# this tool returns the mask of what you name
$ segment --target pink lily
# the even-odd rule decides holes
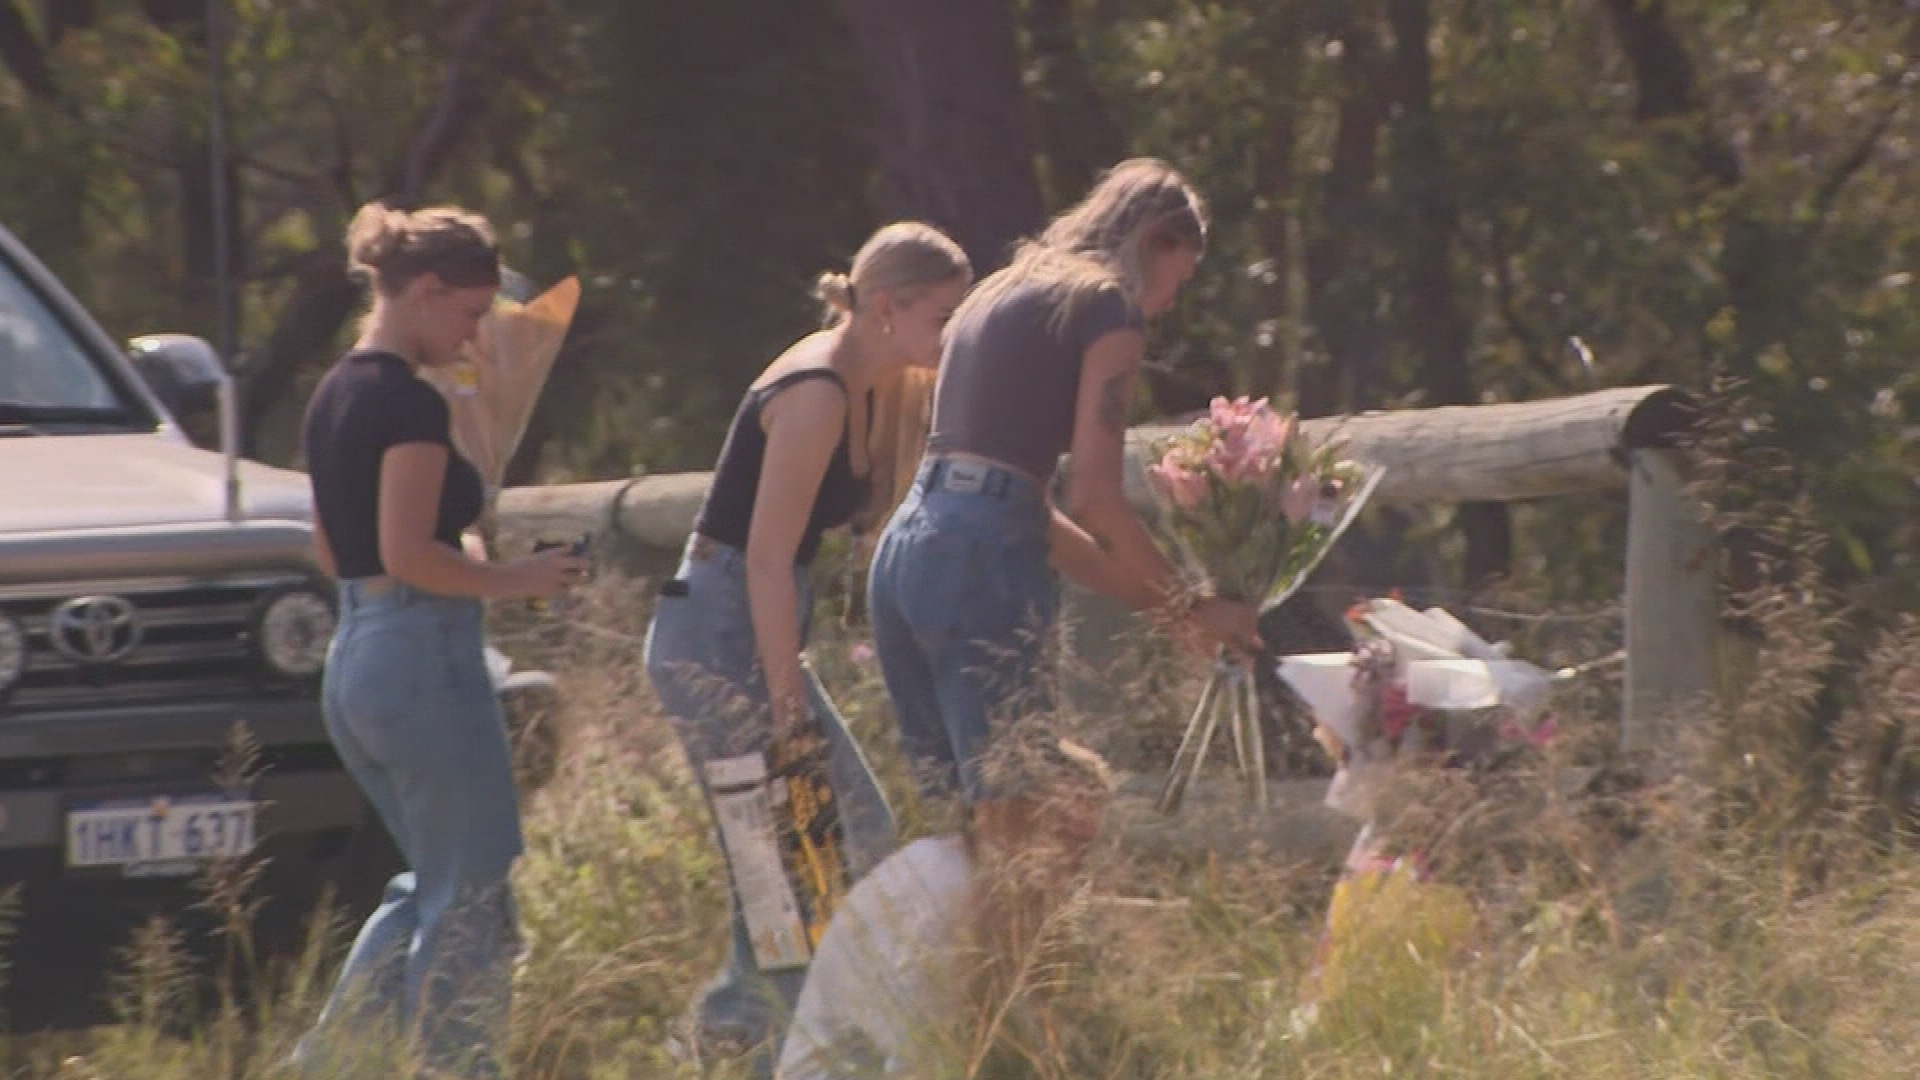
[[[1280,505],[1283,514],[1292,524],[1299,524],[1310,520],[1315,512],[1319,497],[1319,484],[1312,476],[1302,476],[1295,479],[1282,495]]]

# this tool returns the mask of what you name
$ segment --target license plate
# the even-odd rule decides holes
[[[67,865],[71,867],[106,867],[230,858],[249,854],[255,845],[255,802],[212,795],[105,802],[71,809],[67,817]]]

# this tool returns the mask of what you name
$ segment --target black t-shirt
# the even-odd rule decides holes
[[[450,453],[441,492],[434,539],[458,550],[462,532],[478,519],[484,503],[484,485],[476,469],[452,448],[448,404],[432,386],[415,376],[402,356],[372,350],[350,352],[324,377],[307,407],[304,444],[316,511],[332,548],[339,576],[345,580],[385,574],[379,552],[378,523],[380,472],[385,453],[390,447],[411,443],[430,443],[447,447]]]

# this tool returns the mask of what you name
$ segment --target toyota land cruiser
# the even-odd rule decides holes
[[[328,745],[316,692],[334,619],[333,594],[310,557],[310,496],[304,476],[237,458],[231,382],[206,342],[174,335],[136,339],[124,353],[9,231],[0,227],[0,885],[19,883],[19,904],[7,949],[7,1021],[16,1032],[99,1020],[105,980],[133,926],[158,914],[191,931],[197,919],[191,875],[211,859],[264,857],[256,932],[261,943],[297,943],[318,897],[331,884],[353,917],[364,915],[397,862],[389,840]],[[193,445],[166,399],[199,392],[218,395],[220,452]],[[219,778],[237,727],[254,744],[256,771],[241,783]]]

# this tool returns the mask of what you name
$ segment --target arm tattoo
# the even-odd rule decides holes
[[[1108,434],[1119,436],[1124,435],[1132,378],[1131,372],[1122,372],[1109,378],[1101,388],[1098,407],[1098,415],[1104,429]]]

